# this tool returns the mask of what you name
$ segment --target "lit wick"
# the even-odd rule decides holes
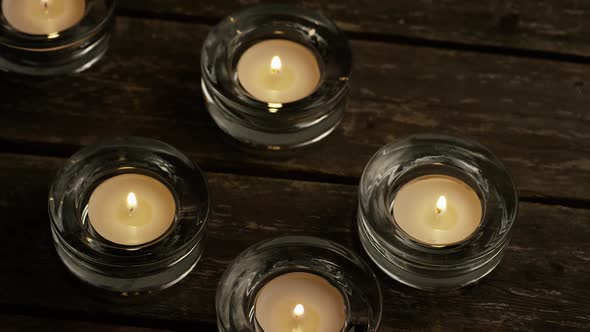
[[[444,214],[446,212],[447,204],[445,196],[440,196],[436,203],[436,207],[435,209],[437,217],[440,215]]]
[[[130,192],[127,197],[127,208],[129,211],[129,215],[132,216],[137,206],[137,199],[134,193],[132,192]]]
[[[297,304],[294,309],[293,312],[294,318],[299,319],[303,316],[304,312],[304,306],[301,304]]]
[[[48,9],[48,4],[49,0],[41,0],[41,1],[47,15]]]
[[[304,312],[304,306],[301,304],[297,304],[294,308],[293,312],[293,316],[296,322],[296,327],[292,329],[292,332],[302,332],[301,323],[301,319],[303,318]]]
[[[271,73],[275,74],[280,72],[282,67],[282,63],[279,56],[274,56],[271,61]]]

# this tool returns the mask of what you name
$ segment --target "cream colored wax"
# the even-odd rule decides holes
[[[342,293],[323,278],[314,274],[302,272],[294,272],[282,275],[273,279],[263,286],[257,296],[255,306],[255,313],[258,324],[266,332],[340,332],[344,326],[346,319],[346,310],[345,301]]]
[[[273,104],[289,103],[306,97],[313,93],[317,87],[320,80],[320,70],[316,57],[309,49],[298,43],[282,39],[270,39],[255,44],[244,52],[238,61],[237,68],[238,79],[244,89],[256,99]]]
[[[421,243],[436,246],[443,246],[458,243],[470,237],[480,224],[482,217],[482,204],[476,192],[464,182],[452,177],[440,175],[431,175],[417,178],[404,185],[395,196],[393,203],[393,215],[395,221],[403,231]]]
[[[2,11],[5,18],[10,25],[15,29],[21,32],[34,35],[50,35],[55,34],[72,27],[80,22],[85,13],[86,7],[86,0],[2,0]]]
[[[88,204],[88,218],[95,231],[104,238],[115,243],[125,245],[139,245],[155,240],[166,232],[174,222],[176,206],[174,198],[171,192],[163,183],[149,176],[137,174],[123,174],[107,179],[98,186],[91,195]]]

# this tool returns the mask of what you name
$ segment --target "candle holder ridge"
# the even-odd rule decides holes
[[[201,55],[202,88],[207,108],[215,123],[226,133],[238,141],[254,148],[272,150],[282,150],[304,146],[319,141],[335,129],[343,115],[349,88],[349,79],[352,63],[349,42],[335,24],[317,12],[290,5],[259,5],[231,15],[224,19],[210,31],[203,45]],[[299,43],[313,52],[320,66],[320,83],[312,94],[302,99],[287,103],[265,103],[254,98],[241,86],[237,73],[237,64],[242,54],[251,46],[266,39],[284,39]]]
[[[84,282],[110,294],[126,296],[144,294],[166,288],[178,282],[194,268],[203,253],[210,199],[205,176],[185,155],[168,144],[147,138],[125,137],[101,142],[83,149],[74,154],[56,176],[49,192],[49,212],[51,229],[55,246],[60,259],[71,273]],[[125,245],[114,243],[100,236],[93,228],[88,216],[88,201],[95,188],[106,179],[123,174],[141,174],[155,178],[168,187],[173,195],[176,203],[175,217],[171,226],[162,236],[150,242],[137,245]]]
[[[47,76],[80,72],[90,67],[103,57],[108,48],[115,20],[115,14],[116,0],[85,0],[85,13],[80,22],[71,28],[44,35],[34,35],[18,31],[11,26],[0,9],[0,71],[32,76]]]
[[[510,231],[517,215],[518,197],[513,181],[502,164],[489,150],[477,143],[453,137],[440,135],[416,135],[385,146],[374,155],[365,168],[359,186],[358,226],[360,238],[364,248],[373,261],[389,276],[407,285],[424,290],[441,290],[461,287],[473,283],[490,273],[500,263],[510,238]],[[410,181],[422,176],[437,174],[457,178],[472,188],[478,195],[482,203],[482,222],[471,236],[460,243],[437,247],[421,243],[404,232],[395,221],[391,209],[397,191]]]
[[[321,276],[342,292],[347,306],[348,318],[342,331],[351,332],[360,327],[364,331],[376,332],[381,318],[382,306],[382,293],[377,279],[366,263],[351,251],[333,242],[314,237],[300,236],[287,236],[261,242],[250,247],[239,255],[223,274],[216,295],[216,306],[219,331],[225,332],[236,331],[247,331],[258,332],[262,331],[255,318],[255,306],[256,296],[262,287],[270,280],[280,275],[292,272],[306,272]]]

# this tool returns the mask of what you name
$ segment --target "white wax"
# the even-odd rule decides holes
[[[276,277],[263,286],[257,296],[255,306],[255,313],[258,324],[266,332],[340,332],[344,326],[346,319],[346,309],[344,297],[340,291],[323,278],[314,274],[301,272],[293,272]]]
[[[299,43],[282,39],[270,39],[255,44],[244,52],[238,61],[237,68],[238,79],[244,89],[255,98],[263,102],[275,104],[287,103],[299,100],[308,96],[314,92],[320,80],[320,69],[316,58],[310,50]]]
[[[5,18],[10,25],[15,29],[21,32],[34,35],[50,35],[55,34],[72,27],[80,22],[85,13],[86,7],[86,0],[2,0],[2,11]]]
[[[479,226],[482,218],[482,203],[474,190],[462,181],[452,177],[440,175],[429,175],[412,180],[401,188],[396,195],[393,202],[393,214],[395,222],[409,235],[421,243],[436,246],[445,246],[467,240]]]
[[[90,197],[88,204],[88,218],[95,231],[104,238],[115,243],[125,245],[139,245],[155,240],[166,232],[174,221],[176,206],[174,198],[169,188],[159,181],[149,176],[137,174],[122,174],[108,179],[98,185]]]

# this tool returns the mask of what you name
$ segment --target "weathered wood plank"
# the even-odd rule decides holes
[[[117,332],[163,332],[172,330],[157,329],[142,327],[135,327],[85,321],[78,320],[74,317],[70,317],[74,320],[57,319],[34,316],[0,314],[0,320],[2,323],[2,330],[7,332],[14,331],[22,332],[29,331],[44,331],[49,332],[54,331],[58,332],[67,331],[104,332],[104,331]]]
[[[0,282],[6,286],[0,296],[0,305],[51,311],[56,318],[77,314],[91,314],[110,317],[173,321],[189,326],[203,320],[214,324],[214,297],[219,277],[230,261],[241,251],[255,242],[276,236],[299,234],[322,236],[339,242],[361,252],[355,228],[356,188],[351,186],[218,174],[209,174],[211,188],[215,199],[209,226],[210,239],[203,260],[186,279],[156,299],[144,299],[138,304],[106,303],[96,298],[67,273],[57,258],[51,240],[46,209],[46,196],[52,174],[62,163],[63,159],[0,154],[0,183],[4,184],[0,196],[0,209],[4,222],[0,223],[0,234],[5,234],[5,250],[0,251]],[[526,331],[578,329],[587,327],[590,320],[590,285],[587,276],[590,271],[590,210],[522,203],[519,219],[514,227],[512,240],[504,260],[494,272],[475,286],[444,294],[433,294],[414,290],[396,283],[378,272],[384,291],[385,309],[382,331],[421,330],[477,330],[496,331],[515,330]]]
[[[425,0],[419,1],[409,0],[387,1],[379,0],[349,1],[323,0],[291,0],[286,2],[296,3],[309,8],[320,9],[346,31],[354,33],[371,34],[386,38],[407,38],[462,45],[472,45],[540,51],[561,54],[571,54],[586,57],[590,55],[590,3],[578,0],[549,0],[545,1],[525,0],[521,1],[505,0],[490,0],[470,1],[462,0],[440,1]],[[203,19],[209,23],[222,18],[237,10],[260,3],[272,3],[276,1],[264,0],[245,1],[241,0],[223,0],[205,3],[188,0],[126,0],[119,3],[123,12],[175,15]]]
[[[224,136],[207,115],[200,92],[199,49],[208,30],[206,26],[172,22],[120,18],[113,46],[107,57],[95,67],[79,75],[44,80],[2,79],[0,141],[16,144],[32,145],[77,147],[93,143],[102,137],[118,135],[142,135],[161,139],[187,152],[208,169],[263,175],[273,174],[306,179],[343,179],[353,184],[371,155],[382,145],[406,135],[424,132],[438,132],[470,137],[488,145],[511,169],[522,195],[585,200],[590,199],[590,185],[590,169],[590,96],[585,85],[590,75],[587,66],[548,61],[410,47],[372,42],[353,41],[356,63],[353,74],[350,106],[340,127],[321,144],[299,151],[285,158],[262,158],[242,151],[227,143]]]

